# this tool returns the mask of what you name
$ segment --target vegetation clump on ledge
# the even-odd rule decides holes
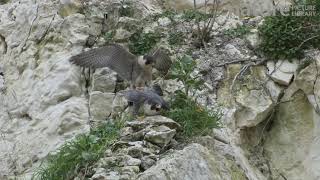
[[[312,16],[297,16],[292,10],[288,12],[284,15],[283,13],[277,12],[276,16],[270,16],[265,18],[263,25],[259,27],[259,35],[262,41],[259,49],[263,53],[268,57],[274,59],[299,59],[303,58],[304,50],[312,47],[315,48],[320,48],[320,1],[316,0],[308,0],[306,4],[313,5],[316,7],[316,14]]]
[[[172,66],[172,68],[169,74],[169,77],[178,81],[182,82],[184,89],[175,91],[174,95],[171,99],[170,106],[170,111],[164,113],[164,115],[172,119],[177,122],[183,127],[182,134],[185,137],[200,136],[210,134],[213,128],[218,128],[220,124],[221,113],[217,110],[208,109],[207,107],[204,107],[197,102],[194,97],[197,90],[200,90],[204,88],[204,82],[201,78],[201,74],[195,74],[194,70],[196,66],[196,62],[189,56],[183,56],[176,61]]]
[[[33,179],[46,180],[59,180],[72,179],[76,177],[80,174],[84,177],[91,175],[92,171],[91,167],[97,160],[101,158],[106,149],[117,139],[119,134],[119,130],[123,127],[123,121],[114,121],[117,123],[107,123],[103,124],[98,127],[91,130],[89,134],[82,134],[78,136],[74,139],[70,141],[65,144],[54,153],[49,155],[45,164],[41,165],[34,175]]]

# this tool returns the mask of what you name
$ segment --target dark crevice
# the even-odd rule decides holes
[[[58,104],[63,102],[71,98],[73,96],[71,95],[66,95],[68,96],[63,96],[58,98],[57,102]]]
[[[4,48],[2,49],[0,49],[0,54],[1,52],[2,50],[2,54],[6,54],[7,52],[7,44],[4,36],[0,35],[0,48]]]

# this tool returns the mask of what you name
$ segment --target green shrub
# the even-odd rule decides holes
[[[238,26],[238,27],[234,29],[230,29],[224,32],[224,36],[225,35],[231,38],[243,38],[246,34],[250,33],[250,27],[245,25],[241,25],[243,26]]]
[[[192,59],[192,57],[185,55],[173,63],[169,73],[168,77],[172,79],[177,79],[177,80],[182,82],[184,86],[184,92],[188,97],[190,90],[199,90],[204,87],[204,82],[201,78],[202,75],[198,73],[197,74],[193,73],[196,66],[196,62]]]
[[[219,127],[220,113],[214,110],[210,110],[202,106],[196,102],[193,98],[189,96],[189,92],[196,92],[193,90],[201,90],[204,86],[204,82],[201,78],[200,79],[201,75],[193,72],[196,66],[195,61],[189,56],[184,56],[178,59],[172,66],[169,73],[169,78],[176,79],[184,84],[184,89],[176,91],[171,98],[170,105],[170,110],[163,114],[181,124],[183,129],[182,134],[183,136],[188,137],[199,135],[205,135],[211,132],[213,128]]]
[[[320,48],[320,19],[319,12],[317,16],[294,16],[291,11],[288,16],[284,16],[279,13],[275,16],[266,17],[263,25],[259,27],[259,34],[262,40],[261,44],[259,49],[267,56],[274,59],[278,59],[285,58],[290,59],[297,58],[299,59],[303,57],[303,51],[311,47],[316,48]],[[317,11],[320,12],[320,1],[316,0],[316,1],[307,1],[307,4],[315,4],[317,7]]]
[[[213,131],[211,129],[219,127],[219,121],[221,117],[219,112],[210,110],[200,105],[194,100],[189,97],[182,91],[177,91],[173,100],[171,101],[170,106],[171,107],[169,111],[165,112],[165,116],[169,117],[179,123],[182,127],[182,134],[184,137],[188,137],[206,135]]]
[[[138,55],[143,55],[147,53],[159,42],[161,38],[161,34],[156,32],[153,32],[143,33],[142,30],[139,30],[130,37],[129,42],[129,48],[131,53]]]
[[[107,147],[111,145],[117,138],[119,133],[119,129],[123,126],[123,121],[117,121],[117,123],[107,123],[100,126],[94,129],[88,134],[83,134],[78,136],[73,140],[65,144],[55,153],[48,155],[47,162],[41,165],[34,175],[33,179],[46,180],[63,180],[72,179],[81,173],[84,177],[85,176],[91,173],[91,167],[97,160],[101,158]]]

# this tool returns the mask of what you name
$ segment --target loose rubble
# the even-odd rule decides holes
[[[91,179],[94,180],[104,180],[127,179],[135,179],[139,173],[148,169],[155,164],[160,157],[160,154],[167,149],[174,140],[175,136],[180,129],[180,125],[172,120],[162,116],[151,116],[145,118],[141,121],[136,120],[127,122],[120,134],[120,140],[112,145],[111,149],[105,152],[105,156],[96,163],[95,172]]]

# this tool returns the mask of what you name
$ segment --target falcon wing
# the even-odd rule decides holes
[[[147,98],[146,94],[142,91],[137,90],[133,89],[129,90],[125,90],[120,93],[123,93],[125,97],[129,102],[133,102],[135,105],[135,103],[138,104],[144,103],[144,102]]]
[[[108,67],[118,73],[119,76],[129,81],[132,80],[132,77],[134,69],[139,68],[139,66],[137,62],[137,57],[129,52],[123,47],[121,45],[115,44],[111,44],[106,46],[90,50],[71,57],[69,61],[72,63],[82,67],[91,67],[95,68]]]
[[[164,49],[163,49],[160,48],[156,50],[153,54],[154,55],[152,55],[155,61],[155,65],[154,66],[156,69],[164,74],[166,74],[170,68],[172,64],[172,62],[168,54],[169,53],[166,53]]]

